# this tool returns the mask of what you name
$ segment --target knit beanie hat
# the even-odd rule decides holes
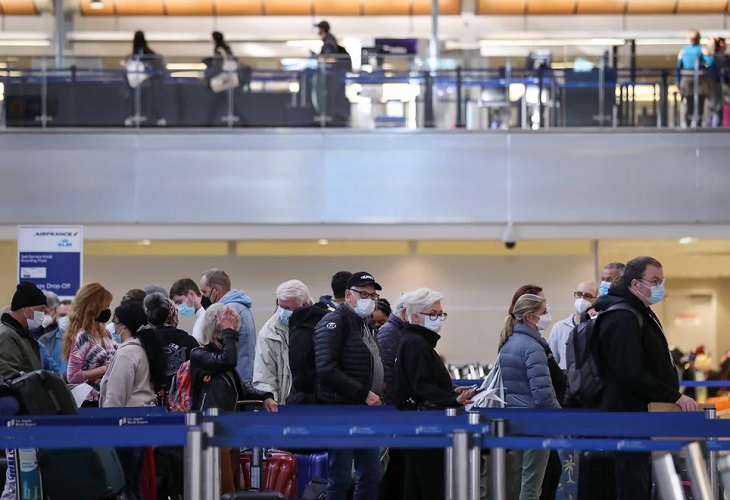
[[[42,305],[47,305],[47,300],[45,294],[32,282],[25,281],[18,284],[16,291],[12,299],[11,306],[11,311],[17,311],[25,307],[32,307]]]

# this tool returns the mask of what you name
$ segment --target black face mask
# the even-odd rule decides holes
[[[201,300],[201,306],[205,309],[207,310],[212,304],[212,303],[209,297],[204,295],[202,295]]]
[[[96,319],[97,322],[106,324],[110,319],[112,314],[110,309],[106,309],[101,311]]]

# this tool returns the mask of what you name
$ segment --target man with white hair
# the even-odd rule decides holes
[[[588,312],[593,308],[593,305],[598,296],[598,287],[596,283],[592,281],[587,281],[579,283],[573,295],[575,300],[574,305],[575,312],[563,320],[554,325],[548,338],[548,343],[553,355],[559,366],[565,373],[567,369],[566,347],[570,334],[580,322],[587,319]]]
[[[294,310],[298,308],[310,305],[312,301],[308,287],[302,282],[298,280],[290,280],[279,285],[276,290],[277,309],[273,316],[267,321],[257,336],[256,351],[253,372],[253,385],[256,389],[272,393],[276,402],[283,405],[292,388],[292,374],[289,362],[289,320]]]
[[[397,350],[401,337],[402,330],[406,324],[405,304],[411,295],[411,292],[402,294],[387,322],[378,330],[377,339],[380,349],[384,372],[384,383],[383,388],[384,402],[387,404],[392,404],[395,390],[395,379],[394,368]]]
[[[405,302],[406,316],[408,323],[403,329],[397,353],[395,368],[396,387],[395,398],[396,406],[402,410],[435,410],[460,407],[469,402],[474,393],[474,388],[454,388],[448,371],[435,350],[443,321],[448,317],[443,310],[441,302],[443,295],[425,287],[412,292]],[[406,461],[405,488],[402,498],[406,500],[440,500],[444,498],[444,450],[440,449],[404,450]]]

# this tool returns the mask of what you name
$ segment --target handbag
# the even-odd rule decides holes
[[[144,62],[139,59],[133,58],[125,61],[126,75],[128,83],[131,88],[135,89],[144,83],[149,77],[146,66],[145,66]]]
[[[223,60],[221,72],[210,78],[210,88],[215,93],[220,93],[239,86],[238,65],[237,61],[230,56]]]
[[[499,356],[492,369],[484,380],[482,384],[472,398],[473,403],[465,408],[467,410],[474,408],[505,408],[506,406],[504,390],[504,386],[501,373]]]

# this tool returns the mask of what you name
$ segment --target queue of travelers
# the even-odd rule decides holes
[[[276,311],[258,332],[251,313],[252,301],[243,291],[233,288],[229,275],[220,269],[209,269],[196,281],[188,277],[175,281],[169,293],[157,285],[128,291],[112,313],[113,295],[99,283],[84,284],[70,303],[25,281],[18,285],[11,306],[0,320],[0,374],[7,379],[42,368],[42,349],[70,384],[88,383],[92,388],[82,406],[140,407],[160,405],[181,369],[189,370],[191,385],[189,409],[237,411],[241,400],[260,399],[264,411],[275,412],[284,404],[393,405],[404,411],[424,411],[463,407],[472,402],[476,387],[455,387],[437,348],[447,315],[448,297],[427,287],[401,294],[393,309],[380,295],[382,287],[370,272],[337,272],[332,279],[333,295],[314,300],[307,285],[297,279],[284,282],[275,289]],[[664,272],[661,263],[650,257],[639,257],[625,264],[611,263],[602,270],[600,286],[589,280],[579,283],[574,293],[574,313],[553,325],[547,296],[539,285],[522,285],[512,298],[499,340],[498,357],[507,408],[556,409],[572,405],[566,391],[565,347],[570,333],[582,322],[596,317],[600,341],[599,362],[606,387],[597,406],[604,411],[646,411],[650,402],[674,402],[684,411],[697,410],[697,402],[680,392],[678,376],[661,323],[650,307],[664,298]],[[370,500],[379,498],[444,499],[444,453],[442,449],[388,450],[389,463],[383,475],[381,449],[329,449],[326,499]],[[648,454],[635,453],[613,456],[596,474],[586,458],[581,498],[651,498],[651,462]],[[511,497],[522,499],[554,498],[561,472],[558,454],[540,450],[511,450]],[[119,449],[126,480],[125,493],[129,499],[141,498],[142,449]],[[239,450],[222,449],[220,464],[224,493],[240,488]],[[159,453],[171,469],[172,499],[182,494],[183,466],[179,452],[161,449]],[[195,337],[179,328],[179,316],[195,316]]]

